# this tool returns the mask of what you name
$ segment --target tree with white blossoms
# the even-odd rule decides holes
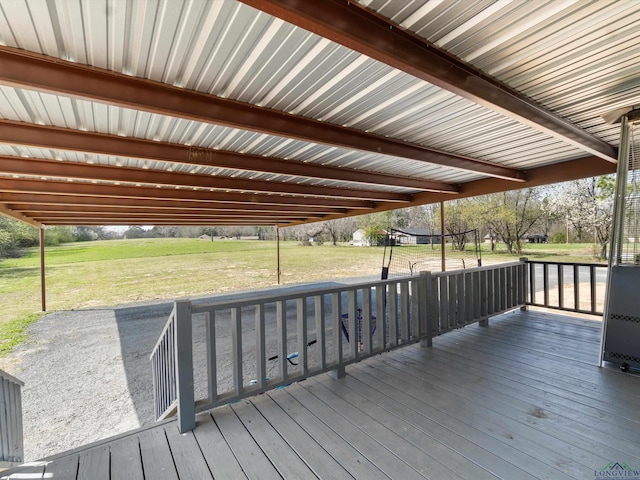
[[[560,186],[556,195],[551,196],[547,199],[546,206],[550,213],[559,217],[566,217],[567,222],[574,228],[580,238],[583,233],[587,232],[592,233],[599,246],[599,258],[606,259],[607,255],[607,245],[609,241],[613,212],[613,205],[615,189],[615,176],[608,175],[600,177],[596,177],[568,182]]]

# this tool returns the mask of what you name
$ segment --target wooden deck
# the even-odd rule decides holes
[[[13,471],[17,478],[91,479],[199,479],[214,478],[299,479],[316,478],[469,479],[590,479],[611,462],[623,462],[637,470],[640,466],[640,377],[596,366],[599,337],[599,322],[532,311],[518,311],[491,319],[489,327],[472,326],[435,338],[433,348],[406,347],[348,367],[346,377],[338,381],[324,375],[199,416],[196,431],[180,436],[174,421],[124,435],[96,445],[58,456],[40,464]]]

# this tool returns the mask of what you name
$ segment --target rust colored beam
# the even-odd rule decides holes
[[[406,177],[355,169],[326,166],[310,163],[222,151],[198,147],[90,132],[86,132],[5,120],[0,120],[0,142],[50,149],[50,148],[88,153],[152,160],[186,165],[207,166],[243,171],[284,175],[315,179],[323,179],[348,182],[360,185],[364,184],[397,186],[416,190],[457,193],[457,187],[448,183],[410,177]]]
[[[46,281],[45,258],[45,250],[44,225],[39,230],[39,246],[40,266],[41,300],[41,307],[43,312],[46,312]]]
[[[50,218],[69,215],[83,215],[87,217],[110,216],[117,216],[125,219],[129,217],[138,217],[153,218],[161,220],[165,218],[235,218],[239,219],[248,218],[278,217],[283,219],[322,218],[323,214],[313,214],[301,215],[297,213],[283,212],[224,212],[193,209],[167,210],[143,209],[134,207],[124,208],[76,206],[69,206],[65,208],[58,206],[32,205],[11,205],[16,211],[35,218],[46,216]]]
[[[613,163],[617,163],[617,148],[573,124],[507,85],[498,81],[386,18],[354,2],[343,0],[240,0],[241,2],[340,44],[442,88],[577,147],[588,153]]]
[[[458,188],[448,183],[412,177],[406,177],[349,168],[335,167],[271,157],[266,157],[163,142],[91,132],[85,132],[63,128],[0,120],[0,142],[50,149],[50,148],[80,152],[134,158],[180,164],[224,168],[232,170],[293,176],[298,177],[349,182],[357,184],[386,185],[435,192],[457,192]]]
[[[462,169],[493,177],[521,180],[522,176],[520,171],[507,167],[445,152],[391,138],[308,118],[184,89],[161,83],[74,63],[8,47],[0,47],[0,83],[7,85],[102,102],[117,106],[267,134],[345,148],[428,162],[433,164]]]
[[[346,208],[334,208],[321,206],[275,205],[264,205],[249,203],[223,203],[171,200],[157,200],[141,198],[131,199],[115,197],[85,197],[69,195],[58,195],[19,193],[0,193],[0,203],[5,203],[15,210],[24,211],[39,209],[43,207],[47,209],[60,209],[66,207],[107,207],[115,209],[151,209],[156,211],[165,210],[170,211],[188,209],[197,211],[222,212],[259,212],[282,213],[295,213],[299,215],[321,215],[346,213]]]
[[[285,206],[289,205],[339,208],[344,209],[368,210],[375,207],[375,202],[348,199],[308,197],[228,192],[212,192],[188,189],[143,187],[123,186],[75,182],[45,181],[40,180],[5,178],[0,177],[0,192],[13,193],[43,194],[58,195],[69,195],[85,197],[167,200],[186,202],[235,203]]]
[[[33,226],[37,228],[41,228],[41,223],[34,220],[18,212],[15,212],[10,208],[6,205],[0,202],[0,215],[3,215],[14,220],[17,220],[22,222]]]
[[[112,166],[98,165],[50,160],[0,156],[0,172],[7,174],[49,177],[60,179],[70,179],[105,181],[137,184],[207,188],[222,190],[229,190],[276,193],[325,197],[337,197],[379,201],[406,202],[412,198],[408,195],[380,191],[330,187],[255,180],[206,175]]]
[[[64,212],[60,213],[48,212],[42,212],[33,215],[33,218],[38,220],[45,224],[55,220],[59,221],[70,220],[86,220],[90,221],[103,219],[107,221],[118,221],[126,224],[130,221],[135,221],[146,222],[150,224],[154,224],[159,221],[163,222],[178,221],[186,222],[193,221],[207,222],[214,223],[218,221],[239,222],[263,221],[272,224],[282,221],[292,222],[307,220],[304,218],[298,217],[266,215],[241,215],[237,216],[199,215],[174,215],[161,217],[145,214],[141,215],[131,214],[131,215],[119,213],[118,214],[94,212],[90,213]]]
[[[124,221],[118,218],[97,218],[77,217],[79,218],[51,219],[46,224],[50,226],[92,226],[97,225],[101,226],[118,225],[144,225],[167,226],[198,226],[202,225],[209,226],[269,226],[275,223],[282,225],[292,225],[300,222],[279,221],[278,219],[251,219],[229,220],[221,220],[213,221],[208,219],[192,220],[169,219],[165,220],[133,219],[128,219]]]

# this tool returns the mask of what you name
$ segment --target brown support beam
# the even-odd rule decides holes
[[[445,236],[444,231],[445,233],[445,217],[444,202],[440,200],[439,204],[440,208],[440,223],[441,235],[440,233],[441,241],[441,271],[444,272],[446,271],[446,253]]]
[[[470,171],[493,177],[515,180],[522,180],[521,172],[511,168],[467,157],[448,153],[422,146],[304,117],[217,97],[156,82],[70,62],[8,47],[0,47],[0,83],[12,86],[108,103],[112,105],[181,118],[327,145],[428,162],[434,164]]]
[[[277,267],[276,271],[277,273],[277,285],[281,284],[280,251],[280,234],[278,225],[275,226],[276,245]]]
[[[10,218],[16,220],[29,224],[35,227],[40,228],[41,224],[37,222],[18,212],[13,211],[11,208],[3,203],[0,203],[0,214]]]
[[[146,220],[131,220],[124,222],[119,219],[92,219],[77,219],[53,220],[46,225],[53,226],[111,226],[132,225],[143,226],[147,225],[162,226],[210,226],[214,225],[219,226],[270,226],[274,224],[275,219],[257,220],[241,220],[235,221],[231,220],[211,222],[211,221],[192,220],[186,221],[174,220],[158,221],[150,222]],[[280,222],[279,225],[284,226],[294,225],[301,222]]]
[[[8,208],[18,213],[27,213],[35,211],[93,211],[107,210],[114,212],[141,212],[146,211],[159,213],[176,214],[191,212],[211,213],[215,211],[219,214],[228,212],[232,214],[236,212],[286,214],[294,214],[298,216],[307,216],[346,213],[346,209],[338,209],[292,205],[288,206],[254,205],[246,204],[167,201],[143,199],[103,198],[76,197],[64,195],[27,194],[4,193],[0,192],[0,202],[7,204]]]
[[[240,0],[241,2],[284,20],[426,81],[541,131],[594,155],[613,163],[617,162],[617,149],[601,139],[587,132],[506,85],[492,78],[382,16],[354,2],[343,0]]]
[[[215,188],[221,190],[232,190],[302,195],[352,198],[366,200],[407,202],[412,198],[408,195],[381,191],[296,184],[290,183],[226,177],[154,170],[49,160],[0,156],[0,172],[15,175],[28,175],[64,179],[93,180],[151,185]]]
[[[39,230],[39,243],[40,265],[41,292],[41,307],[43,312],[46,312],[46,299],[45,268],[45,248],[44,229],[43,225]]]
[[[91,198],[112,198],[166,200],[185,202],[207,202],[212,204],[223,203],[289,206],[293,205],[317,207],[323,208],[327,207],[344,209],[367,210],[374,208],[376,204],[373,202],[360,200],[276,195],[230,192],[212,192],[200,190],[169,188],[141,187],[72,182],[34,180],[30,179],[10,179],[0,177],[0,192],[16,193],[60,195],[70,195]]]
[[[243,171],[293,176],[298,176],[303,178],[333,180],[355,183],[354,189],[363,184],[394,186],[426,191],[457,193],[457,187],[447,183],[411,177],[406,177],[355,169],[327,166],[304,162],[230,152],[157,141],[45,126],[5,120],[0,120],[0,142],[48,149],[52,148],[94,154],[109,155],[132,158],[154,160],[185,165],[206,166]]]
[[[94,209],[82,210],[71,208],[66,210],[49,211],[35,210],[26,212],[27,215],[33,218],[42,218],[44,222],[58,218],[80,217],[91,218],[112,218],[116,217],[121,218],[125,224],[129,218],[141,218],[149,220],[150,222],[174,219],[180,219],[184,220],[189,219],[205,220],[232,219],[250,219],[277,218],[283,221],[294,221],[302,219],[315,219],[320,220],[324,217],[320,215],[314,216],[307,215],[303,216],[292,213],[252,213],[248,212],[242,213],[235,212],[231,213],[224,213],[214,212],[204,213],[196,211],[168,212],[162,212],[148,211],[144,212],[128,210],[115,211]]]

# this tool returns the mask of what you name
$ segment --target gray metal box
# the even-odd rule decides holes
[[[620,365],[626,364],[633,368],[640,368],[640,267],[632,265],[613,266],[610,273],[610,286],[604,352],[604,360]]]

